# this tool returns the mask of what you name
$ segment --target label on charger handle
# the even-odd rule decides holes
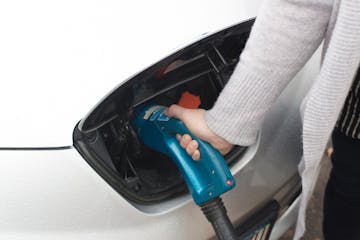
[[[222,155],[209,144],[199,139],[192,134],[180,120],[166,116],[165,113],[166,107],[157,105],[153,105],[138,110],[134,122],[134,126],[140,138],[145,145],[170,157],[179,169],[196,204],[199,205],[232,189],[235,185],[235,181]],[[176,138],[177,133],[182,134],[188,134],[199,143],[199,149],[201,154],[200,160],[194,161],[179,144]]]

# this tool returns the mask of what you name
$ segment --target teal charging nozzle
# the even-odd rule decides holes
[[[166,107],[157,105],[153,105],[136,110],[136,116],[134,120],[135,128],[139,137],[145,145],[170,157],[179,169],[196,204],[200,205],[212,199],[213,199],[230,190],[235,187],[235,181],[222,155],[209,144],[201,140],[192,134],[180,120],[166,116],[165,113]],[[199,148],[201,157],[198,161],[194,161],[180,145],[176,138],[177,133],[182,134],[188,134],[199,143]]]

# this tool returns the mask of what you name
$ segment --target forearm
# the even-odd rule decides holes
[[[206,112],[205,118],[208,125],[215,133],[234,144],[243,145],[251,145],[255,140],[257,132],[261,125],[265,114],[287,84],[303,66],[317,48],[323,39],[332,8],[332,0],[266,0],[259,13],[248,41],[233,74],[212,109]]]

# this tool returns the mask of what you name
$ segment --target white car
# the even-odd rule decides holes
[[[101,0],[32,1],[0,1],[0,110],[0,239],[173,239],[212,239],[215,233],[200,210],[193,202],[178,171],[169,159],[143,146],[132,129],[133,108],[142,104],[153,103],[165,105],[177,103],[184,91],[200,97],[202,108],[210,108],[231,74],[248,37],[261,1],[216,0],[180,1],[125,1]],[[237,147],[225,157],[238,185],[223,197],[229,215],[241,239],[277,239],[295,222],[301,188],[297,168],[301,155],[301,127],[299,110],[300,104],[318,70],[319,58],[318,52],[286,88],[268,114],[255,144],[248,147]]]

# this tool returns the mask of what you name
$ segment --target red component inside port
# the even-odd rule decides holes
[[[200,107],[201,101],[200,97],[190,93],[191,92],[186,91],[182,93],[181,97],[178,102],[178,105],[182,107],[186,108],[195,109]]]

